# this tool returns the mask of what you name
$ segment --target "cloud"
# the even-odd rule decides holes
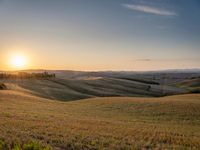
[[[150,59],[136,59],[136,61],[153,61]]]
[[[164,59],[160,58],[153,59],[145,58],[133,59],[133,61],[144,62],[155,62],[168,61],[168,62],[171,61],[169,62],[174,61],[178,62],[189,61],[194,61],[195,59],[195,61],[200,59],[200,58],[196,57],[191,57],[193,58],[162,58]]]
[[[123,6],[131,10],[138,11],[142,12],[156,15],[169,16],[177,16],[177,13],[173,11],[167,10],[162,9],[158,8],[145,5],[129,4],[123,4]]]

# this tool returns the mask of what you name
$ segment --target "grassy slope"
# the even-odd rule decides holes
[[[55,149],[79,149],[83,148],[88,149],[104,149],[123,149],[160,148],[170,148],[181,149],[188,148],[198,149],[200,146],[200,95],[190,95],[176,96],[161,98],[97,98],[79,101],[68,102],[66,103],[44,99],[33,96],[11,91],[0,91],[0,137],[6,140],[11,146],[13,141],[27,142],[29,140],[35,140],[40,141],[45,144],[47,143]]]
[[[187,90],[191,93],[200,93],[200,78],[195,78],[197,79],[188,79],[181,82],[175,84],[175,86],[182,88],[188,89]]]
[[[188,79],[181,82],[176,83],[175,85],[182,87],[200,87],[200,78],[196,78],[198,79]]]
[[[76,100],[94,97],[108,97],[119,96],[136,97],[134,96],[143,97],[155,97],[159,96],[176,94],[185,93],[184,89],[179,88],[170,86],[160,85],[147,84],[130,80],[111,78],[104,78],[88,80],[77,80],[62,79],[57,78],[53,79],[46,80],[32,79],[28,80],[26,79],[22,80],[18,79],[19,80],[10,79],[6,80],[2,80],[2,83],[5,83],[9,89],[27,93],[31,93],[31,94],[50,99],[62,100],[63,101]]]

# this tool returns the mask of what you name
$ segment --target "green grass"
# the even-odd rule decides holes
[[[8,146],[4,140],[0,140],[0,150],[6,150],[10,149],[15,150],[51,150],[51,147],[49,146],[42,146],[40,143],[36,142],[31,142],[23,144],[21,144],[13,143],[13,144]]]
[[[182,82],[176,83],[175,86],[178,87],[186,89],[188,93],[200,93],[200,78],[195,79],[197,78],[193,79],[186,80]]]
[[[0,137],[9,148],[17,142],[20,146],[33,141],[40,143],[44,146],[48,145],[54,149],[138,149],[199,149],[200,145],[200,95],[195,94],[189,95],[184,95],[159,98],[96,98],[85,100],[69,102],[59,102],[10,91],[0,91]]]
[[[7,145],[6,145],[5,141],[0,139],[0,150],[4,150],[8,149]]]

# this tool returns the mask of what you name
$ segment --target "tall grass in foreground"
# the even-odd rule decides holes
[[[23,144],[19,144],[15,143],[11,145],[8,145],[4,140],[0,140],[0,150],[51,150],[53,149],[49,146],[43,146],[38,142],[31,142]]]

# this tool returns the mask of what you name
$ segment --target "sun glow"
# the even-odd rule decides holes
[[[27,64],[27,60],[25,56],[23,55],[17,55],[13,56],[13,58],[11,59],[11,63],[13,67],[20,69],[24,68],[24,66],[25,68]]]

